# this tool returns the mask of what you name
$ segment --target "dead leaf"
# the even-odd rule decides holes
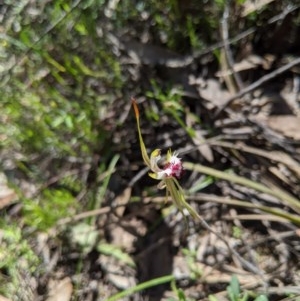
[[[300,117],[299,117],[292,115],[276,115],[272,116],[267,117],[267,123],[268,125],[272,130],[280,132],[282,134],[287,137],[292,138],[295,140],[300,140],[300,130],[299,132],[300,124]]]
[[[221,146],[235,149],[254,154],[259,156],[264,157],[275,162],[280,163],[285,165],[296,173],[299,178],[300,176],[300,166],[298,162],[294,160],[291,156],[286,153],[279,151],[268,151],[249,146],[243,143],[239,143],[235,144],[226,142],[213,142],[212,144]]]
[[[206,105],[208,109],[213,109],[213,108],[221,106],[226,103],[226,98],[227,100],[230,96],[229,92],[221,88],[221,83],[218,81],[214,79],[208,79],[204,81],[204,80],[200,83],[201,79],[198,79],[190,78],[190,84],[196,86],[196,90],[197,89],[199,94],[203,99],[208,101],[209,103]]]
[[[65,277],[67,278],[62,279],[56,286],[52,288],[49,295],[51,295],[45,300],[48,301],[67,301],[71,300],[72,293],[73,289],[73,286],[69,277]]]
[[[122,216],[123,216],[124,211],[126,207],[125,207],[129,202],[131,195],[132,188],[131,187],[127,187],[122,193],[115,198],[115,202],[116,210],[117,215],[121,217]]]
[[[0,295],[0,301],[12,301],[9,299],[5,298],[5,297]]]
[[[7,206],[9,205],[18,199],[18,197],[14,190],[8,187],[7,182],[6,176],[2,173],[0,175],[0,209],[2,209]]]
[[[201,155],[209,162],[213,162],[214,160],[213,152],[212,151],[210,146],[206,143],[205,138],[202,134],[200,130],[195,130],[194,132],[195,134],[196,135],[191,138],[197,147]],[[192,114],[188,112],[187,111],[186,118],[186,123],[188,127],[193,128],[194,123],[194,119]]]
[[[251,54],[252,55],[250,55],[241,61],[234,64],[232,67],[233,70],[228,69],[226,70],[218,71],[216,74],[217,77],[222,77],[230,75],[233,73],[242,71],[249,70],[257,68],[257,67],[265,64],[265,62],[263,58],[259,56]]]
[[[248,0],[242,5],[244,6],[244,10],[242,16],[245,17],[253,12],[260,10],[264,6],[274,1],[274,0]]]
[[[110,282],[116,287],[119,289],[124,290],[130,288],[131,284],[131,279],[126,275],[120,275],[109,273],[107,277]]]

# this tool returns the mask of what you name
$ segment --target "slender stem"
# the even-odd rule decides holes
[[[285,211],[278,208],[273,208],[271,207],[258,204],[254,204],[245,200],[230,199],[230,198],[221,197],[214,195],[210,195],[201,193],[187,199],[192,199],[192,200],[196,201],[200,200],[206,202],[212,202],[231,205],[233,206],[237,206],[246,208],[255,209],[265,212],[269,213],[272,215],[277,216],[283,218],[288,221],[293,223],[296,225],[300,226],[300,218],[298,215],[289,213]]]
[[[227,99],[223,105],[219,107],[216,113],[215,114],[215,118],[233,101],[236,99],[241,97],[248,93],[249,93],[255,90],[266,83],[285,72],[296,66],[300,64],[300,58],[296,58],[296,59],[289,63],[263,76],[258,80],[247,87],[243,89],[231,97]]]
[[[138,134],[139,138],[140,146],[143,159],[145,163],[149,168],[150,166],[150,159],[147,153],[147,152],[143,139],[141,132],[140,125],[140,119],[139,110],[135,99],[132,96],[131,100],[135,114],[137,125]]]
[[[132,294],[146,289],[152,287],[166,283],[170,282],[173,280],[175,280],[175,276],[171,275],[167,275],[162,277],[153,279],[142,283],[130,288],[129,288],[114,295],[105,300],[106,301],[116,301],[121,299]]]
[[[188,162],[184,163],[184,168],[188,170],[193,170],[209,175],[245,186],[270,195],[275,197],[283,201],[287,205],[294,209],[298,214],[300,211],[300,201],[284,191],[276,187],[272,187],[272,189],[264,185],[245,178],[240,176],[235,175],[231,173],[228,173],[211,168],[199,164],[195,164]]]

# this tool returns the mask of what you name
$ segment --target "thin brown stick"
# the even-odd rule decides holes
[[[229,69],[231,72],[235,82],[235,86],[237,85],[239,92],[244,86],[240,76],[234,69],[234,61],[231,49],[230,47],[229,36],[228,20],[229,16],[229,7],[228,2],[224,10],[223,17],[221,23],[221,31],[222,39],[224,44],[224,48],[225,54]]]
[[[219,107],[214,116],[215,117],[216,117],[222,112],[223,112],[226,107],[233,101],[243,96],[248,93],[252,92],[261,86],[280,75],[294,67],[300,64],[300,57],[287,64],[262,77],[258,80],[247,87],[243,89],[231,97],[227,99],[223,105]]]
[[[228,249],[231,253],[231,254],[235,256],[243,266],[253,273],[261,277],[265,286],[267,284],[262,271],[253,264],[248,261],[241,256],[228,242],[222,235],[209,226],[209,224],[198,214],[197,213],[197,218],[198,220],[205,229],[212,233],[225,244]]]
[[[270,25],[282,20],[289,14],[299,9],[300,5],[294,5],[296,6],[287,7],[284,11],[267,21],[267,25]],[[223,48],[225,45],[224,41],[222,41],[209,46],[201,51],[196,52],[193,56],[194,60],[200,57],[208,54],[211,53],[217,49]],[[231,44],[235,43],[243,39],[252,34],[253,34],[257,31],[258,27],[251,27],[243,32],[228,40],[228,43]]]
[[[79,221],[86,218],[98,216],[104,214],[106,214],[112,210],[110,206],[106,206],[98,209],[82,212],[76,215],[69,217],[64,218],[60,220],[56,223],[55,227],[60,226],[62,226],[69,223]]]

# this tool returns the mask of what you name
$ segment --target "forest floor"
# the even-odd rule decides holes
[[[27,2],[22,7],[6,4],[0,10],[5,25],[0,32],[3,36],[1,73],[3,94],[0,137],[1,144],[0,245],[0,301],[12,300],[83,301],[143,300],[156,301],[162,300],[259,301],[300,300],[300,95],[299,56],[300,42],[299,7],[287,1],[257,1],[254,9],[249,1],[229,6],[206,3],[202,8],[195,8],[193,1],[173,1],[168,11],[156,1],[151,7],[139,0],[134,8],[126,0],[122,4],[75,1],[72,5],[56,1]],[[132,97],[136,99],[140,114],[141,132],[149,155],[155,149],[161,149],[164,157],[169,149],[178,152],[185,170],[179,181],[187,201],[206,223],[192,218],[187,209],[179,210],[172,197],[165,198],[166,191],[157,187],[158,181],[147,176],[149,171],[142,159]],[[207,17],[200,22],[197,16],[205,13]]]

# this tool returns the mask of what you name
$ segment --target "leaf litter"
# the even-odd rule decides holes
[[[185,192],[189,191],[200,177],[212,179],[203,190],[186,193],[186,200],[209,226],[205,227],[191,218],[184,208],[178,208],[188,221],[188,232],[184,225],[184,220],[172,202],[156,190],[154,181],[144,176],[148,171],[143,164],[135,128],[135,120],[129,109],[129,97],[115,97],[106,125],[110,130],[110,152],[120,154],[120,159],[101,198],[101,208],[87,210],[69,218],[60,220],[44,238],[40,254],[44,263],[50,266],[46,273],[33,281],[36,299],[40,300],[46,295],[48,300],[69,300],[76,287],[81,288],[75,293],[79,300],[105,300],[120,290],[125,290],[145,281],[168,275],[174,275],[178,285],[183,288],[186,296],[199,300],[206,300],[211,293],[218,298],[226,298],[226,288],[233,274],[237,275],[242,289],[270,294],[270,300],[283,300],[287,294],[300,295],[299,289],[300,283],[299,210],[300,154],[298,129],[299,125],[297,90],[291,83],[299,75],[291,69],[300,64],[297,57],[287,62],[288,45],[266,66],[268,51],[261,46],[266,55],[258,56],[250,39],[241,40],[247,47],[236,47],[232,65],[228,56],[233,47],[223,35],[223,47],[227,42],[229,47],[220,58],[225,61],[222,69],[211,66],[215,59],[211,51],[206,55],[182,56],[165,49],[165,45],[156,46],[149,36],[146,42],[136,40],[140,37],[128,34],[125,42],[116,35],[108,39],[127,72],[128,86],[125,95],[135,94],[144,112],[141,121],[145,143],[153,149],[159,147],[167,151],[171,147],[178,150],[180,155],[186,163],[186,170],[180,182]],[[189,136],[173,118],[165,112],[158,99],[145,97],[145,89],[151,89],[150,79],[152,75],[166,89],[166,77],[174,86],[181,85],[183,89],[180,104],[183,109],[181,113],[187,125],[195,130],[195,136]],[[123,300],[165,300],[175,295],[168,284],[162,284],[139,292]],[[14,191],[4,187],[7,193],[1,200],[1,210],[16,202]],[[99,183],[93,178],[79,200],[86,200],[90,188]],[[246,2],[244,14],[258,10]],[[160,116],[155,122],[151,115],[154,111]],[[243,263],[238,256],[251,263],[251,268]],[[114,124],[114,120],[122,121],[123,127]],[[93,219],[92,226],[81,221]],[[77,163],[78,171],[84,173],[84,168]],[[84,263],[77,275],[77,270],[79,262]],[[92,234],[91,239],[84,239],[87,232]],[[243,81],[244,87],[238,87],[238,80]],[[260,10],[267,2],[261,1],[259,5]],[[2,155],[4,162],[8,155],[3,151]],[[287,114],[281,109],[291,107]],[[61,228],[69,229],[67,236]],[[261,32],[256,32],[257,38],[261,38]],[[259,58],[258,62],[249,60],[251,58]],[[232,247],[239,256],[230,251]],[[284,25],[277,21],[278,28]],[[18,214],[18,209],[9,213]],[[199,118],[194,120],[191,113]],[[136,88],[137,82],[141,88]]]

